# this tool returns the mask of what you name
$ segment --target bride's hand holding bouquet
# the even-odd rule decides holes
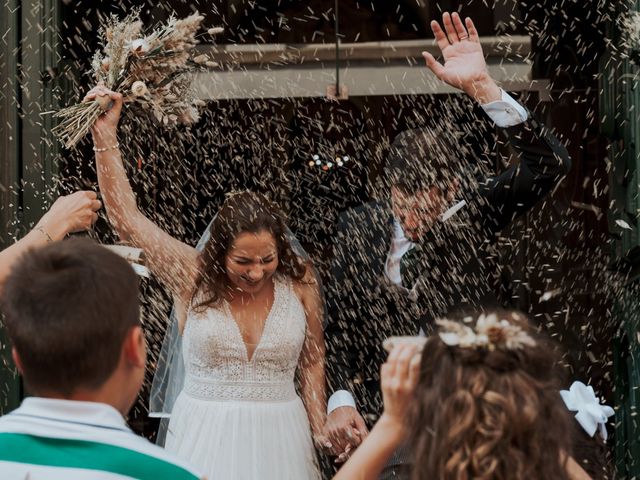
[[[123,105],[123,95],[108,89],[103,84],[99,84],[88,92],[82,102],[87,102],[96,101],[109,107],[95,120],[91,128],[94,145],[94,150],[98,152],[118,148],[117,131]]]

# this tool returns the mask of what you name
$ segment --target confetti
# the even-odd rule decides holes
[[[618,226],[624,229],[630,230],[634,229],[625,221],[620,219],[616,219],[615,222]]]

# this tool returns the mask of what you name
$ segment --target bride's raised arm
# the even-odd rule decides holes
[[[122,95],[109,90],[102,85],[90,90],[84,101],[94,100],[97,96],[110,98],[112,104],[111,108],[101,115],[92,128],[99,186],[108,217],[121,239],[129,242],[143,250],[148,267],[172,292],[180,300],[187,303],[191,295],[198,269],[198,254],[196,249],[172,237],[149,219],[139,210],[134,193],[128,180],[117,138],[118,125],[123,103]]]

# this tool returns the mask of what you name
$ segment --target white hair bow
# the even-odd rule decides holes
[[[608,418],[614,415],[614,410],[609,406],[600,404],[591,386],[587,386],[581,382],[575,380],[569,390],[563,390],[559,392],[565,404],[570,411],[576,411],[576,419],[589,436],[593,437],[598,430],[605,442],[607,438],[606,422]]]

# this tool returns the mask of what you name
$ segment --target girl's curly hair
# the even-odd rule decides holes
[[[534,331],[523,314],[511,311],[497,311],[498,317],[520,326],[535,340],[535,346],[526,346],[517,349],[495,348],[464,348],[446,345],[437,334],[428,339],[423,352],[419,382],[410,418],[410,444],[414,454],[412,480],[527,480],[568,479],[564,461],[570,453],[570,417],[560,398],[559,355],[551,342]]]

